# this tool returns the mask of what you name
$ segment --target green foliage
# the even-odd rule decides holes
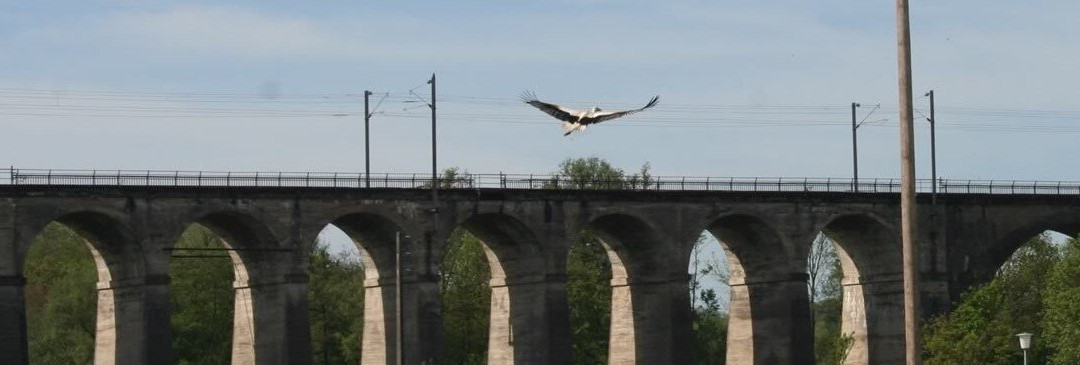
[[[726,360],[726,347],[728,316],[721,308],[716,294],[713,289],[704,289],[700,294],[703,305],[694,309],[695,317],[693,324],[699,364],[723,364]]]
[[[231,260],[226,257],[205,258],[173,258],[170,264],[172,307],[172,339],[174,355],[178,364],[229,364],[231,357],[234,302],[233,267]],[[200,225],[192,225],[182,235],[177,243],[178,248],[225,248],[224,244],[212,231]],[[224,255],[221,251],[211,255]]]
[[[810,264],[811,280],[810,292],[811,296],[811,309],[814,322],[814,339],[815,359],[817,364],[842,364],[847,357],[854,340],[852,336],[842,333],[841,328],[842,321],[843,289],[842,284],[843,272],[835,244],[824,236],[820,236],[814,243],[808,260]]]
[[[1080,329],[1080,239],[1074,239],[1066,245],[1062,261],[1050,273],[1044,297],[1043,336],[1036,339],[1046,344],[1051,355],[1048,364],[1076,364],[1080,363]]]
[[[438,178],[438,188],[466,188],[471,187],[472,179],[471,181],[471,176],[468,171],[464,171],[456,167],[449,167],[444,170],[442,175]],[[430,184],[425,184],[424,186],[430,187]]]
[[[567,299],[569,304],[574,363],[579,364],[598,364],[607,362],[610,325],[611,301],[612,292],[610,284],[612,276],[611,265],[604,246],[593,232],[585,231],[571,246],[567,260]],[[568,158],[561,163],[556,174],[562,177],[570,186],[581,189],[605,189],[623,185],[628,178],[623,171],[596,157],[588,158]],[[648,173],[647,163],[642,171]]]
[[[691,255],[691,264],[694,269],[691,273],[689,284],[691,303],[693,305],[694,319],[692,326],[694,332],[699,364],[723,364],[726,360],[726,347],[728,318],[726,309],[720,302],[719,296],[713,288],[704,288],[701,282],[703,278],[712,277],[721,282],[727,282],[728,274],[724,269],[719,257],[702,258],[701,254],[706,244],[710,242],[705,234],[701,234],[697,241]]]
[[[591,232],[584,232],[579,240],[571,246],[567,263],[567,298],[570,308],[570,321],[572,328],[571,334],[574,360],[575,364],[600,364],[607,363],[612,292],[610,283],[612,276],[611,266],[605,249],[596,237]]]
[[[587,158],[568,158],[560,163],[557,173],[558,179],[548,186],[567,187],[577,189],[622,189],[626,188],[637,189],[644,189],[649,187],[652,182],[651,168],[649,164],[645,163],[638,173],[627,175],[623,170],[616,168],[606,161],[597,157]]]
[[[311,317],[311,328],[312,350],[316,364],[355,364],[360,362],[360,347],[363,330],[364,287],[363,282],[364,269],[358,256],[345,253],[334,255],[329,252],[326,243],[319,242],[311,257],[309,268],[310,279],[309,286],[309,310]]]
[[[816,363],[825,365],[836,364],[843,364],[853,343],[853,337],[841,332],[842,295],[833,295],[812,304],[812,308],[814,315],[814,327],[815,355]],[[830,275],[834,280],[839,281],[839,275]]]
[[[26,292],[27,322],[29,339],[28,347],[31,362],[43,364],[86,364],[92,362],[94,351],[94,336],[96,332],[96,318],[97,282],[96,266],[85,241],[74,232],[61,224],[54,223],[47,226],[34,241],[27,255],[23,272],[27,279]]]
[[[489,286],[490,272],[480,240],[463,229],[457,229],[452,233],[444,252],[440,268],[440,285],[442,296],[442,302],[444,333],[444,362],[448,364],[486,364],[487,341],[490,311],[491,291]]]
[[[966,293],[954,311],[931,321],[925,328],[924,347],[928,353],[927,364],[979,363],[984,364],[1013,364],[1022,362],[1022,355],[1018,348],[1017,333],[1028,332],[1035,334],[1035,338],[1043,338],[1044,296],[1049,303],[1055,301],[1056,295],[1049,292],[1052,286],[1046,285],[1051,278],[1051,274],[1062,261],[1061,252],[1045,237],[1040,236],[1031,240],[1023,246],[1006,262],[993,280]],[[1033,341],[1028,358],[1034,363],[1045,363],[1052,353],[1046,341]],[[1067,326],[1074,326],[1080,318],[1074,316]]]

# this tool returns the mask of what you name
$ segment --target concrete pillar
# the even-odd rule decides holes
[[[633,364],[637,359],[635,335],[634,314],[632,300],[631,289],[625,277],[612,279],[611,311],[609,337],[608,364]]]
[[[808,364],[814,361],[814,347],[810,308],[805,273],[799,273],[768,278],[750,278],[740,281],[734,278],[730,284],[732,288],[732,296],[729,328],[728,363],[781,364]]]
[[[754,336],[753,322],[749,290],[747,285],[732,282],[730,286],[730,296],[726,351],[726,364],[749,364],[753,362],[754,356]]]
[[[172,362],[170,315],[169,278],[165,276],[152,276],[127,280],[115,280],[98,283],[98,297],[94,360],[95,364],[143,364]]]
[[[307,275],[287,275],[283,278],[272,281],[256,281],[252,279],[234,282],[235,294],[233,349],[232,364],[305,364],[311,362],[310,325],[307,296]]]
[[[903,308],[902,303],[903,294],[902,279],[897,274],[844,279],[843,307],[841,328],[843,333],[852,335],[854,340],[845,363],[850,364],[905,364]]]
[[[437,278],[433,280],[418,280],[414,278],[405,278],[403,285],[403,318],[404,364],[436,364],[441,357],[441,349],[442,327],[439,288]],[[379,279],[365,281],[364,324],[361,348],[361,364],[391,364],[396,362],[396,347],[395,290],[393,278],[384,277]]]
[[[688,278],[685,274],[678,277],[658,280],[639,280],[620,278],[613,279],[612,312],[609,352],[609,364],[672,364],[693,363],[695,358],[694,341],[692,330],[692,315],[688,287]]]
[[[395,335],[396,331],[394,318],[395,310],[395,301],[394,282],[393,278],[377,278],[365,280],[364,301],[364,319],[361,349],[361,364],[388,364],[395,363]]]
[[[14,205],[11,199],[0,199],[0,364],[28,364],[28,344],[26,322],[25,296],[24,292],[26,280],[21,273],[21,265],[17,262],[19,249],[16,240],[16,235],[14,221]]]
[[[28,364],[28,354],[24,289],[26,281],[21,275],[0,276],[0,363],[7,364]]]
[[[562,276],[548,276],[543,278],[535,277],[511,278],[495,278],[491,280],[491,315],[489,332],[488,364],[569,364],[571,351],[569,309],[565,293],[566,279]]]
[[[443,327],[440,290],[437,276],[425,276],[415,279],[407,280],[404,284],[403,300],[404,306],[403,322],[404,330],[404,364],[431,365],[441,363],[442,355],[442,335]]]

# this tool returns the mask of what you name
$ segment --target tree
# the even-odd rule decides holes
[[[1075,364],[1080,363],[1080,349],[1077,345],[1080,341],[1080,282],[1080,239],[1073,239],[1065,245],[1062,259],[1050,272],[1044,296],[1044,311],[1042,320],[1043,336],[1037,341],[1045,343],[1050,354],[1048,363],[1055,364]]]
[[[815,357],[817,364],[842,364],[846,358],[853,341],[853,336],[841,332],[841,320],[843,292],[841,282],[843,274],[835,244],[832,240],[823,234],[819,234],[813,243],[808,258],[808,293],[810,297],[812,322],[814,323]]]
[[[841,295],[838,278],[841,271],[839,264],[839,258],[834,243],[823,234],[819,234],[813,243],[808,258],[808,273],[809,277],[808,286],[808,291],[811,303],[815,303],[820,299],[836,297]]]
[[[172,339],[174,355],[178,364],[228,364],[231,358],[234,300],[233,277],[234,268],[229,258],[223,254],[210,254],[217,257],[174,257],[170,264],[172,304]],[[195,224],[186,230],[175,246],[179,248],[226,248],[215,234],[205,227]]]
[[[726,344],[728,319],[726,307],[720,303],[719,294],[712,288],[705,288],[701,279],[711,277],[722,283],[727,283],[729,274],[726,265],[716,256],[702,259],[701,255],[709,241],[706,234],[702,234],[695,243],[691,256],[691,265],[689,287],[694,316],[692,327],[694,331],[697,350],[697,356],[699,364],[722,364],[726,359]]]
[[[309,310],[311,317],[311,331],[312,347],[315,363],[320,364],[355,364],[360,362],[360,347],[363,333],[364,295],[364,269],[358,256],[347,253],[331,254],[327,243],[320,240],[311,256],[309,267]]]
[[[574,362],[578,364],[595,364],[607,362],[608,354],[612,292],[610,283],[612,278],[611,265],[606,248],[594,232],[586,230],[572,243],[567,260],[567,300],[570,305],[571,333]],[[581,189],[641,188],[648,185],[651,180],[649,163],[644,164],[638,173],[628,175],[622,170],[597,157],[583,158],[568,158],[561,162],[555,175],[560,177],[560,186]]]
[[[1050,274],[1062,263],[1061,253],[1044,235],[1030,240],[1013,254],[989,283],[972,289],[965,294],[952,312],[934,319],[926,326],[924,344],[928,353],[927,364],[979,363],[984,364],[1015,364],[1021,361],[1021,354],[1017,349],[1015,333],[1031,332],[1038,338],[1044,338],[1041,323],[1044,323],[1044,303],[1056,303],[1060,297],[1050,291],[1056,287],[1047,284],[1054,277]],[[1053,353],[1047,341],[1034,341],[1028,354],[1033,363],[1044,363]],[[1063,272],[1058,283],[1066,283],[1068,275]],[[1072,317],[1073,322],[1066,325],[1072,327],[1080,317]],[[1061,312],[1050,312],[1066,314],[1067,309]],[[1065,305],[1058,308],[1069,308]]]
[[[94,286],[97,280],[95,263],[87,249],[88,245],[85,240],[67,227],[53,222],[34,240],[25,259],[24,272],[27,282],[25,291],[27,314],[28,344],[29,356],[33,363],[55,364],[68,363],[92,363],[95,348],[97,291]]]
[[[490,271],[480,240],[464,229],[459,228],[452,233],[444,250],[439,272],[442,297],[444,362],[448,364],[486,364],[491,295],[489,283]]]
[[[570,313],[572,328],[571,335],[575,364],[602,364],[607,362],[612,294],[611,283],[612,273],[606,250],[593,232],[583,232],[580,239],[571,246],[567,262],[567,300],[570,304]]]

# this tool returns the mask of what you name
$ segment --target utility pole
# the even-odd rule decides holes
[[[396,330],[395,343],[396,365],[403,365],[403,342],[402,299],[401,276],[402,272],[401,267],[401,232],[397,231],[395,237],[395,322]]]
[[[431,86],[431,101],[430,105],[431,113],[431,127],[432,149],[432,183],[431,187],[432,199],[433,202],[437,201],[437,187],[438,183],[437,170],[437,159],[436,116],[436,77],[434,72],[428,82]]]
[[[858,127],[856,119],[856,109],[861,104],[853,102],[851,106],[852,134],[852,147],[853,151],[852,155],[853,161],[853,189],[855,192],[859,192],[858,181],[858,173],[857,150],[857,129]]]
[[[913,119],[910,28],[908,0],[896,0],[897,20],[898,70],[901,146],[901,225],[904,291],[904,305],[906,361],[908,365],[921,365],[921,337],[919,323],[919,288],[918,249],[916,239],[916,220],[915,171]]]
[[[927,119],[930,124],[931,138],[931,150],[932,176],[931,180],[932,184],[932,206],[936,208],[937,189],[936,158],[936,142],[935,129],[936,125],[935,114],[935,107],[934,90],[931,90],[924,95],[929,96],[930,108],[930,117]]]
[[[369,98],[372,94],[372,91],[364,90],[364,127],[365,135],[364,139],[365,149],[365,187],[370,188],[370,168],[369,129],[369,125],[371,114],[369,111]]]

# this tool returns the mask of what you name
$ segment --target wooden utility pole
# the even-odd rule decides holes
[[[897,0],[898,70],[899,91],[901,148],[901,223],[904,293],[904,305],[906,360],[909,365],[921,365],[921,340],[919,322],[919,283],[918,254],[916,238],[916,215],[914,137],[912,94],[911,51],[908,0]]]

